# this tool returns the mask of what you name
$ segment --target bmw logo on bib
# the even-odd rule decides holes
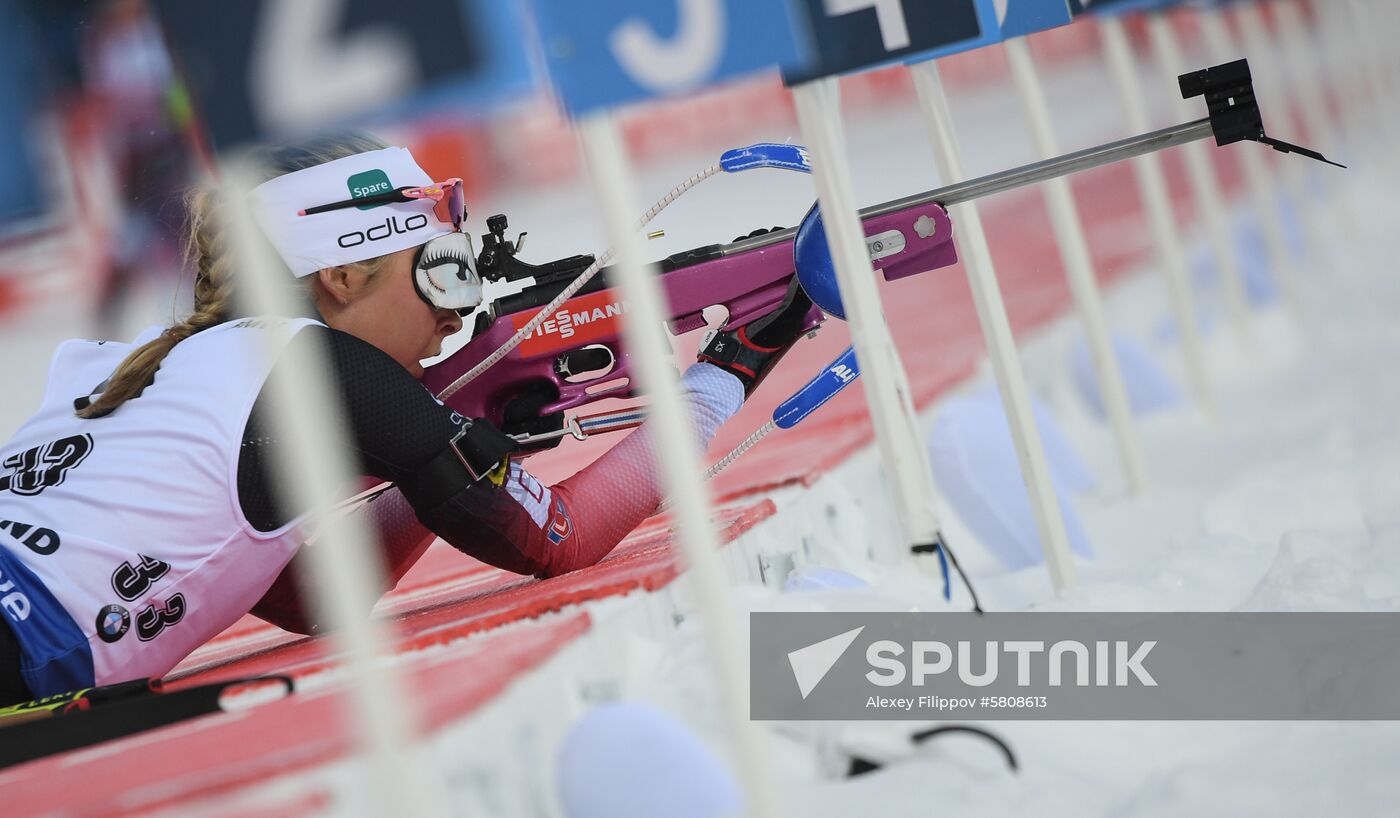
[[[120,605],[113,604],[105,607],[99,612],[96,622],[97,635],[105,642],[110,644],[118,641],[129,631],[131,622],[129,611]]]

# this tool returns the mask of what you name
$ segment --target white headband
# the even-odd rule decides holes
[[[298,211],[351,198],[362,198],[407,186],[425,186],[433,182],[404,147],[392,147],[346,157],[275,178],[255,188],[251,194],[252,208],[262,230],[295,277],[300,278],[321,269],[354,263],[423,244],[432,239],[452,232],[452,227],[439,221],[433,212],[434,202],[429,199],[347,208],[303,216]]]

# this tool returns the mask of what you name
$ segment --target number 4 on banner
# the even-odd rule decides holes
[[[835,17],[870,8],[874,9],[883,47],[887,51],[894,51],[909,47],[911,43],[910,35],[901,0],[823,0],[826,15]]]
[[[1073,17],[1067,0],[844,0],[800,0],[816,40],[818,58],[807,66],[785,71],[785,78],[791,85],[831,74],[842,74],[895,63],[928,60],[999,43],[1007,38],[1017,37],[1070,23]]]

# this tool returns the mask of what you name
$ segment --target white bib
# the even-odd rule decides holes
[[[97,684],[163,675],[189,653],[251,610],[302,543],[294,523],[273,532],[256,532],[243,517],[236,491],[239,453],[247,419],[270,371],[262,336],[272,332],[283,347],[300,329],[318,322],[307,319],[240,319],[200,332],[176,345],[144,392],[106,417],[87,420],[75,416],[74,400],[92,394],[132,349],[130,344],[69,340],[56,351],[41,408],[0,451],[0,504],[0,547],[40,580],[88,639]],[[30,623],[11,621],[17,633]]]

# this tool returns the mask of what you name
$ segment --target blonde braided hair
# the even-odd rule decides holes
[[[234,274],[223,220],[219,213],[220,192],[207,188],[191,191],[186,197],[187,222],[184,250],[186,262],[196,270],[192,313],[182,321],[170,326],[155,339],[135,349],[122,361],[99,394],[76,413],[81,418],[98,418],[111,413],[152,384],[164,359],[178,343],[201,331],[218,325],[234,318]],[[362,134],[338,134],[299,144],[273,147],[261,152],[261,165],[269,169],[268,179],[352,155],[384,148],[384,143]],[[354,268],[372,277],[384,268],[387,255],[356,263]],[[302,289],[302,298],[308,298],[317,276],[309,276],[299,281],[287,273],[289,284]]]

